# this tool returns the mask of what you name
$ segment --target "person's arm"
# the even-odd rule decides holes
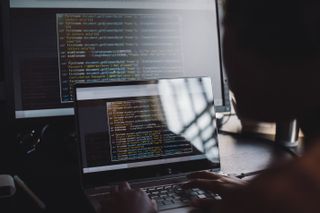
[[[222,198],[227,195],[238,189],[245,187],[248,183],[248,182],[233,176],[220,175],[215,173],[207,172],[196,172],[188,176],[189,180],[191,180],[181,186],[185,189],[194,188],[198,188],[216,193],[222,196]],[[204,199],[194,199],[191,204],[196,207],[201,208],[217,208],[220,204],[222,200]]]
[[[157,211],[157,205],[155,201],[150,199],[146,193],[140,189],[132,189],[130,185],[126,182],[123,183],[119,185],[120,186],[115,187],[112,193],[112,199],[102,207],[102,212],[105,213],[109,212],[116,213],[156,213]]]
[[[213,212],[226,213],[236,212],[239,213],[282,213],[286,212],[297,213],[309,213],[320,212],[320,172],[319,168],[320,160],[320,143],[312,149],[301,158],[295,160],[281,166],[271,168],[256,177],[247,184],[235,186],[228,180],[218,176],[215,180],[213,174],[211,179],[199,180],[199,178],[193,179],[188,183],[187,187],[197,187],[202,188],[222,194],[222,200],[198,200],[193,204],[201,208],[206,207],[213,209]]]
[[[130,185],[126,182],[125,182],[114,188],[112,195],[112,199],[107,203],[103,204],[101,212],[124,213],[153,213],[157,212],[157,206],[155,201],[150,199],[145,192],[140,189],[132,189]],[[230,191],[240,187],[245,186],[247,182],[237,178],[228,176],[224,176],[212,173],[206,172],[198,172],[190,175],[187,177],[191,180],[182,186],[184,189],[191,188],[200,188],[213,191],[222,195]],[[196,200],[193,200],[192,205],[199,208],[212,207],[216,206],[218,203],[212,200],[200,199]]]

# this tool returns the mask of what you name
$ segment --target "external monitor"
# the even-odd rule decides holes
[[[168,1],[158,0],[83,0],[79,1],[67,0],[10,0],[8,4],[10,29],[12,67],[10,71],[13,79],[15,119],[66,116],[74,115],[73,103],[74,99],[74,84],[79,83],[156,79],[186,77],[208,76],[212,78],[216,111],[221,112],[230,111],[229,94],[227,82],[222,69],[219,33],[219,25],[217,4],[216,0],[172,0]]]

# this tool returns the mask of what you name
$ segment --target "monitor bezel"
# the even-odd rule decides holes
[[[23,123],[27,123],[34,122],[39,123],[51,121],[55,122],[61,120],[74,120],[74,114],[66,115],[42,116],[44,117],[34,116],[36,117],[16,118],[16,113],[15,94],[14,81],[13,77],[12,62],[12,52],[11,45],[12,41],[10,35],[11,31],[10,24],[10,0],[2,0],[1,3],[3,31],[4,54],[4,58],[8,63],[5,64],[5,70],[6,82],[5,80],[8,108],[8,116],[10,121],[14,122]],[[220,21],[218,0],[211,0],[215,1],[217,18],[215,24],[218,31],[218,41],[219,55],[221,78],[221,88],[223,103],[221,106],[216,106],[216,112],[221,113],[226,113],[231,112],[231,107],[229,90],[228,85],[228,80],[224,70],[222,54],[222,47],[220,28]],[[64,109],[73,109],[71,108],[61,108]]]
[[[2,54],[4,63],[3,62],[4,76],[4,90],[6,97],[6,122],[7,120],[9,126],[13,125],[14,120],[15,122],[15,117],[14,113],[15,109],[14,100],[14,90],[13,83],[14,79],[13,79],[11,55],[12,53],[11,49],[10,26],[10,0],[4,0],[0,2],[1,16],[1,20],[2,46],[3,50]]]

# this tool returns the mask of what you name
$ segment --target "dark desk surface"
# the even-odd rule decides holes
[[[25,181],[33,190],[48,206],[48,212],[89,212],[88,207],[80,188],[77,177],[77,172],[75,168],[71,169],[70,170],[72,163],[68,163],[71,158],[62,157],[69,153],[61,154],[61,158],[58,163],[50,163],[43,167],[41,163],[37,163],[34,165],[28,165],[28,161],[24,163],[25,168],[21,175]],[[237,174],[251,172],[263,169],[273,161],[278,161],[292,158],[291,155],[278,147],[274,146],[273,142],[268,140],[255,137],[245,136],[235,136],[220,134],[219,139],[222,171],[228,174]],[[64,152],[61,150],[57,149],[53,152]],[[38,157],[38,161],[41,161],[41,153]],[[47,160],[51,157],[51,156],[46,155]],[[64,166],[59,168],[62,163]]]
[[[275,146],[274,142],[267,139],[261,138],[254,136],[235,136],[225,135],[219,134],[219,144],[221,159],[221,168],[224,173],[230,174],[236,174],[252,172],[260,170],[266,168],[270,163],[291,159],[292,155],[279,147]]]

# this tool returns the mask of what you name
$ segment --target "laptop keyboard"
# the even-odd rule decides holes
[[[201,199],[207,198],[212,199],[221,199],[220,195],[209,192],[204,191],[196,188],[187,190],[181,188],[179,184],[164,184],[166,185],[161,185],[149,187],[142,188],[142,190],[146,192],[149,197],[157,202],[158,208],[159,211],[189,206],[192,199],[198,198]],[[92,194],[91,197],[101,202],[102,202],[111,198],[111,194],[110,191],[106,191],[98,193]]]
[[[173,184],[170,184],[166,185],[156,186],[144,188],[141,190],[143,190],[147,193],[151,200],[152,199],[153,199],[157,202],[159,211],[164,210],[182,207],[185,206],[189,206],[192,199],[200,198],[201,199],[207,198],[216,199],[221,199],[221,197],[217,194],[212,193],[203,191],[204,190],[197,189],[183,190],[179,185]]]

